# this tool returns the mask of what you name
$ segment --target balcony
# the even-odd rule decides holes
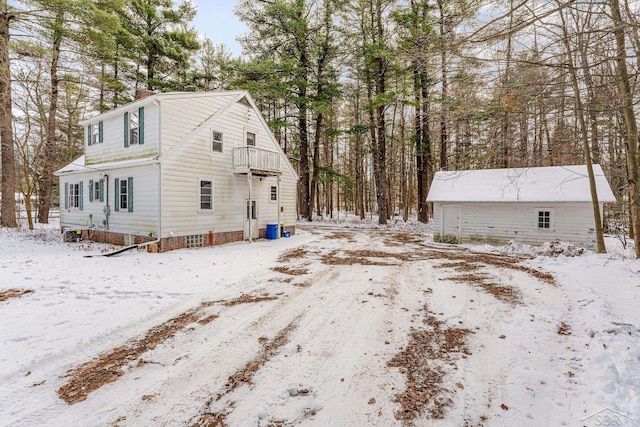
[[[280,173],[280,164],[281,156],[279,152],[262,149],[251,146],[243,146],[234,148],[233,157],[234,173],[242,174],[246,174],[250,172],[254,175],[262,176],[277,175]]]

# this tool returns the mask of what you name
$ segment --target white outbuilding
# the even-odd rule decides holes
[[[528,244],[538,245],[550,241],[564,241],[593,249],[596,245],[594,214],[586,165],[452,171],[441,171],[436,173],[426,201],[433,203],[433,213],[434,241],[457,243],[482,242],[492,244],[505,244],[512,240]],[[615,202],[615,198],[600,166],[593,165],[600,211],[602,213],[604,203]]]

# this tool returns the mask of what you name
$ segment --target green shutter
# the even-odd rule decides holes
[[[117,178],[115,178],[114,182],[115,186],[114,193],[115,202],[114,205],[114,209],[115,211],[119,211],[120,204],[119,203],[119,197],[120,193],[119,186],[119,179]]]
[[[101,143],[104,141],[103,128],[103,123],[101,120],[98,124],[98,142]]]
[[[64,208],[67,209],[69,208],[68,198],[69,188],[69,184],[67,183],[65,183],[64,188]]]
[[[144,145],[144,107],[140,107],[138,111],[138,144],[142,145],[143,143]]]
[[[99,182],[99,200],[100,202],[104,202],[104,179],[100,179]]]
[[[86,127],[87,137],[87,145],[89,146],[91,145],[92,133],[92,126],[90,125]]]
[[[94,201],[94,197],[93,186],[94,181],[92,180],[90,180],[89,183],[89,201],[92,202]]]
[[[81,211],[83,210],[83,181],[80,181],[79,184],[78,189],[79,187],[79,202],[78,206]]]
[[[129,145],[129,113],[125,111],[124,116],[124,147],[128,147]]]
[[[129,177],[128,179],[127,188],[128,192],[127,193],[127,202],[128,212],[133,212],[133,177]]]

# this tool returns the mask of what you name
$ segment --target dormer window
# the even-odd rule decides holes
[[[141,107],[135,110],[124,113],[124,146],[127,147],[131,145],[144,144],[144,107]]]

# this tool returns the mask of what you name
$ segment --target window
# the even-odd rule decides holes
[[[127,147],[131,145],[144,144],[144,107],[140,107],[137,111],[126,112],[124,115],[124,146]]]
[[[79,208],[79,184],[75,183],[77,184],[69,184],[68,199],[68,208]]]
[[[223,136],[222,132],[212,130],[211,136],[212,144],[212,151],[217,152],[222,152],[223,150]]]
[[[550,229],[551,227],[551,211],[549,210],[538,210],[537,212],[538,216],[537,223],[537,228],[540,229]]]
[[[131,145],[138,144],[138,132],[139,128],[138,113],[136,112],[130,112],[129,115],[129,143]]]
[[[255,146],[256,144],[256,134],[251,132],[247,132],[246,135],[246,145],[249,146]]]
[[[95,181],[91,180],[89,182],[89,202],[104,202],[104,179],[100,179]]]
[[[129,212],[133,212],[133,177],[127,177],[129,178],[122,179],[116,178],[114,181],[114,210],[116,211],[125,210]]]
[[[94,124],[87,126],[87,145],[91,145],[103,142],[103,122],[101,121],[96,124]]]
[[[277,186],[271,186],[270,189],[270,200],[272,201],[276,201],[278,200],[277,193]]]
[[[186,244],[187,248],[204,247],[205,245],[205,241],[204,237],[201,233],[200,235],[190,235],[186,236]]]
[[[62,198],[64,201],[64,208],[67,209],[76,208],[83,211],[83,182],[81,181],[78,183],[65,183],[64,188],[64,195]]]
[[[213,207],[212,202],[212,181],[200,180],[200,210],[212,210]]]
[[[257,208],[256,201],[254,200],[250,200],[252,201],[247,200],[246,219],[250,219],[255,220],[257,219]]]

